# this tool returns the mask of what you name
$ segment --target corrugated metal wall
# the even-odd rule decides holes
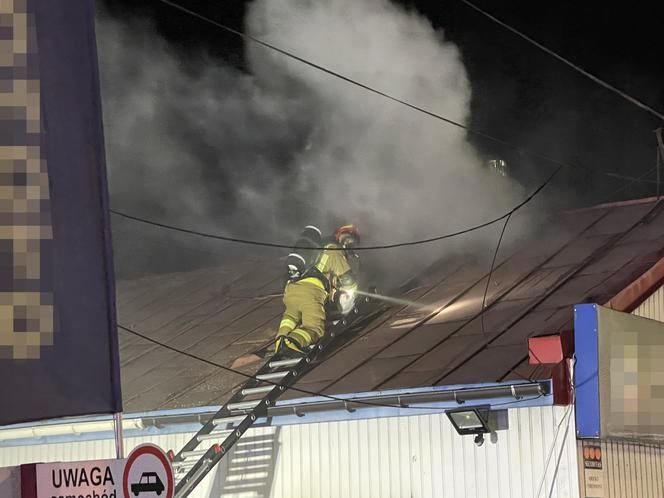
[[[664,452],[662,446],[656,445],[615,441],[601,441],[604,487],[605,491],[604,498],[664,498]],[[585,492],[581,444],[579,440],[579,456],[581,487],[581,498],[586,498]]]
[[[664,286],[662,286],[645,301],[635,310],[632,313],[639,316],[664,322]]]
[[[499,431],[495,443],[488,438],[482,447],[475,446],[472,436],[459,437],[444,414],[334,422],[254,429],[248,433],[221,467],[207,478],[192,496],[205,497],[267,496],[289,498],[357,497],[404,498],[481,498],[532,498],[538,496],[561,498],[579,496],[577,457],[573,412],[564,407],[536,407],[509,410],[509,430]],[[78,460],[113,457],[113,440],[0,449],[0,466],[37,461]],[[142,442],[152,442],[166,449],[182,447],[189,434],[127,439],[127,450]]]
[[[605,491],[605,498],[664,498],[664,451],[662,446],[643,443],[637,443],[618,441],[602,441],[601,446],[603,457],[603,471]],[[636,309],[632,313],[638,316],[664,322],[664,285],[656,291]],[[578,457],[581,486],[581,497],[585,498],[584,470],[582,457],[581,440],[578,444],[579,452]]]

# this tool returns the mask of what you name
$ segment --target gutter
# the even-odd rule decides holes
[[[256,421],[260,425],[276,426],[326,422],[442,413],[446,410],[461,406],[488,405],[501,409],[549,405],[553,404],[551,380],[528,382],[443,386],[335,395],[335,400],[319,396],[280,401],[268,411],[265,417]],[[66,443],[95,440],[113,439],[113,416],[97,416],[52,420],[29,424],[19,424],[0,428],[0,448],[42,444]],[[219,406],[125,414],[123,421],[125,438],[195,432],[219,410]],[[222,424],[230,422],[231,418],[241,416],[245,410],[237,410],[228,418],[215,419],[215,423]]]
[[[364,396],[353,395],[344,399],[331,399],[323,397],[315,397],[310,400],[279,403],[274,407],[267,410],[267,417],[290,415],[302,416],[310,413],[341,410],[352,411],[371,408],[394,409],[408,408],[412,405],[431,404],[450,402],[461,405],[468,401],[485,400],[500,398],[512,398],[515,402],[527,396],[535,397],[542,396],[550,392],[549,386],[545,383],[533,382],[535,383],[515,384],[474,388],[465,388],[421,393],[377,394],[371,394]],[[252,409],[238,409],[231,411],[232,416],[247,413]]]

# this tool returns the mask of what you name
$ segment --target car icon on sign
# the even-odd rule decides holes
[[[156,472],[143,472],[139,480],[139,482],[131,484],[131,490],[134,495],[137,496],[141,493],[148,492],[156,492],[157,495],[161,495],[165,488]]]

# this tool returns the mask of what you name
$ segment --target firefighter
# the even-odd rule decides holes
[[[326,244],[312,267],[303,274],[301,278],[286,284],[283,301],[286,309],[280,324],[273,350],[283,357],[295,357],[304,355],[307,348],[318,341],[324,335],[325,315],[325,305],[327,301],[338,299],[342,296],[351,296],[357,288],[355,276],[350,264],[351,250],[359,241],[359,231],[355,225],[343,225],[336,230],[332,241]]]

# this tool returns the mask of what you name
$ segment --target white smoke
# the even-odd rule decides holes
[[[515,189],[506,182],[496,184],[497,178],[488,176],[479,157],[465,139],[464,131],[345,82],[257,45],[249,44],[249,51],[252,70],[263,86],[283,88],[287,79],[305,87],[316,108],[316,127],[309,149],[298,156],[299,185],[302,190],[315,192],[321,213],[332,213],[350,221],[357,220],[378,238],[403,240],[466,226],[491,217],[495,212],[515,203]],[[426,19],[384,0],[331,0],[321,1],[281,0],[277,2],[258,0],[252,4],[247,21],[248,30],[257,37],[358,81],[464,124],[468,121],[471,89],[457,47],[445,40],[443,34],[435,31]]]
[[[292,242],[303,224],[313,223],[329,230],[337,223],[357,222],[369,243],[399,242],[453,231],[491,219],[516,204],[523,193],[514,182],[489,174],[479,156],[467,141],[464,131],[362,89],[255,44],[246,45],[249,75],[202,56],[197,71],[190,70],[169,46],[151,31],[104,20],[98,26],[112,202],[178,224],[261,239]],[[256,0],[249,7],[245,25],[250,34],[358,81],[464,124],[468,122],[471,89],[458,49],[421,16],[383,0]],[[416,256],[407,261],[403,251],[380,256],[393,265],[398,258],[404,274],[449,250],[469,251],[472,244],[488,255],[497,236],[495,228],[455,242],[408,251]]]

